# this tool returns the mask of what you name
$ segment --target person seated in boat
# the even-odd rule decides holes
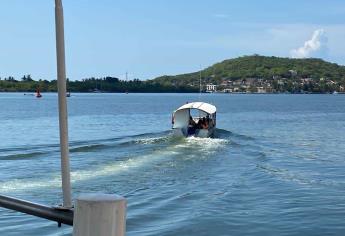
[[[207,115],[206,118],[206,122],[209,123],[210,119],[209,115]]]
[[[197,129],[201,129],[202,127],[202,119],[199,119],[196,124],[195,127]]]
[[[196,129],[204,129],[205,125],[205,118],[200,118],[198,121],[197,126],[196,124]]]
[[[195,132],[197,125],[194,120],[192,116],[189,116],[188,129],[188,134],[191,135],[195,134]]]
[[[208,129],[208,124],[205,117],[204,116],[202,120],[201,127],[203,129]]]
[[[208,114],[206,117],[206,125],[209,126],[211,120]],[[208,127],[207,126],[207,128],[208,128]]]
[[[195,134],[197,124],[196,123],[192,117],[193,116],[190,116],[189,121],[188,130],[188,134],[191,135]]]
[[[190,116],[189,121],[189,126],[194,127],[196,126],[196,123],[192,117],[193,116]]]

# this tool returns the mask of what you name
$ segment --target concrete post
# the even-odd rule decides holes
[[[75,204],[75,208],[73,228],[73,236],[124,236],[126,231],[126,199],[122,197],[117,195],[103,194],[84,194],[76,198]]]

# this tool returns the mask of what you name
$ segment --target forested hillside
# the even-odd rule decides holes
[[[217,63],[201,71],[203,80],[211,83],[218,84],[225,80],[235,80],[251,78],[263,79],[282,78],[292,79],[293,78],[307,78],[318,79],[323,78],[336,81],[340,81],[345,79],[345,66],[341,66],[334,63],[327,62],[320,59],[309,58],[305,59],[297,59],[261,56],[257,55],[245,56],[234,59],[224,60],[223,62]],[[164,76],[154,79],[155,82],[167,85],[172,84],[177,86],[181,84],[197,85],[199,80],[199,72],[198,72],[171,76]]]

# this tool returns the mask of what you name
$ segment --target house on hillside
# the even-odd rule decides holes
[[[233,90],[233,92],[240,92],[242,90],[238,87],[234,87]]]
[[[293,70],[289,70],[289,74],[290,72],[291,76],[295,77],[293,76],[297,76],[298,72],[297,74],[297,71]]]
[[[220,85],[220,86],[224,86],[224,87],[228,86],[228,82],[226,81],[222,81]]]
[[[207,84],[206,87],[206,92],[211,93],[218,91],[217,90],[217,85],[211,84]]]
[[[266,89],[263,87],[257,87],[257,93],[266,93]]]

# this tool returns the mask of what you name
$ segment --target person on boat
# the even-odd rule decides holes
[[[197,125],[191,115],[189,119],[188,134],[191,135],[195,134],[196,127]]]
[[[209,127],[211,119],[210,118],[208,114],[206,117],[206,121],[207,129]]]
[[[204,129],[208,129],[208,124],[205,117],[202,118],[201,128]]]
[[[192,117],[191,115],[189,118],[189,126],[195,127],[196,125],[196,124],[193,118]]]
[[[204,129],[205,121],[204,119],[206,118],[200,118],[197,124],[196,129]]]
[[[196,124],[195,127],[197,129],[201,129],[202,123],[202,121],[203,120],[199,119]]]

